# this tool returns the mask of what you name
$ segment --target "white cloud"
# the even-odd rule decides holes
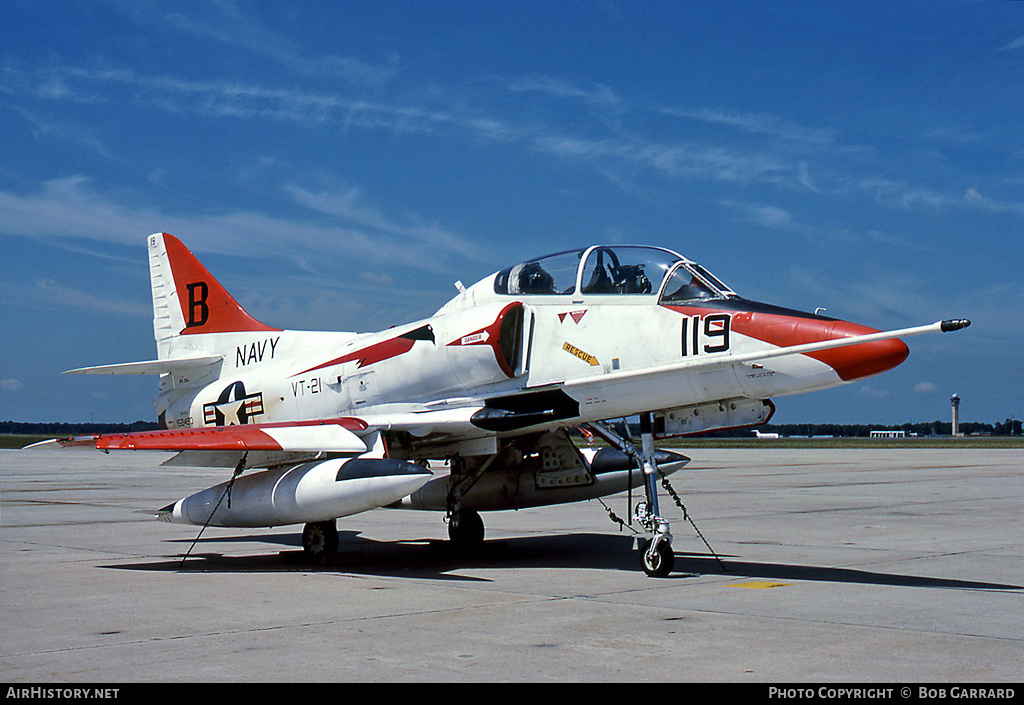
[[[968,188],[961,193],[944,192],[911,184],[904,181],[874,177],[861,180],[857,187],[883,206],[911,211],[937,212],[957,208],[966,208],[981,209],[992,213],[1000,212],[1020,216],[1024,215],[1024,201],[998,201],[984,197],[976,188]]]
[[[83,310],[95,312],[146,318],[152,316],[152,309],[148,301],[142,302],[112,299],[106,296],[102,296],[77,288],[64,285],[50,279],[36,281],[36,287],[28,294],[36,305],[42,305],[57,310]]]
[[[859,188],[885,206],[910,210],[934,210],[946,208],[958,200],[940,192],[899,181],[875,177],[864,179],[859,183]]]
[[[936,391],[937,387],[934,383],[928,382],[920,382],[916,384],[913,390],[916,393],[924,394],[928,394],[932,393]]]
[[[14,107],[31,126],[34,135],[45,135],[98,154],[106,158],[112,158],[113,154],[104,141],[99,138],[88,128],[67,121],[65,116],[61,118],[50,117],[20,108]]]
[[[790,142],[819,147],[831,145],[835,140],[835,134],[829,130],[807,127],[771,114],[720,110],[707,108],[697,109],[664,108],[661,113],[671,116],[703,122],[709,124],[729,127],[747,134],[764,136],[781,139]]]
[[[1024,49],[1024,35],[1009,42],[1000,48],[1002,50],[1013,50]]]
[[[366,203],[365,195],[360,188],[345,187],[338,191],[325,190],[316,192],[296,186],[288,186],[284,189],[299,203],[314,211],[346,220],[368,230],[396,237],[403,241],[422,244],[443,253],[456,252],[469,259],[486,262],[486,254],[471,242],[452,233],[435,224],[425,223],[416,218],[404,223],[383,214],[380,210]]]
[[[890,390],[884,389],[877,389],[866,385],[859,388],[858,393],[861,396],[873,399],[886,399],[890,394]]]
[[[963,199],[964,202],[970,204],[983,204],[985,200],[977,190],[970,188],[964,192]]]
[[[24,384],[20,380],[13,378],[9,378],[5,379],[0,379],[0,391],[8,391],[12,392],[19,391],[24,388]]]
[[[719,202],[722,206],[739,211],[742,220],[755,223],[767,227],[778,227],[789,226],[793,224],[792,213],[782,208],[775,206],[740,202],[727,200]]]
[[[585,89],[561,79],[547,76],[531,76],[513,80],[508,83],[508,89],[517,92],[536,92],[560,98],[580,99],[595,106],[618,111],[623,106],[620,98],[608,87],[599,83],[590,89]]]
[[[169,29],[175,29],[203,39],[209,39],[234,49],[241,49],[257,56],[263,56],[295,71],[309,75],[339,77],[352,84],[374,87],[384,86],[398,73],[400,61],[396,52],[390,52],[385,63],[376,63],[357,57],[332,54],[311,56],[303,54],[295,45],[256,19],[252,13],[243,13],[232,3],[215,3],[206,7],[214,14],[207,18],[198,18],[201,13],[190,12],[188,16],[177,13],[166,14],[161,11],[151,15],[134,7],[128,8],[136,20],[149,23],[163,34]]]
[[[376,93],[311,84],[300,78],[286,86],[273,86],[235,79],[198,79],[140,73],[131,69],[64,67],[45,69],[16,69],[8,63],[3,74],[9,86],[48,101],[79,103],[121,102],[183,115],[249,120],[259,119],[295,123],[305,127],[330,123],[335,130],[383,130],[398,134],[460,132],[492,144],[518,143],[542,153],[596,165],[604,173],[645,169],[669,178],[694,178],[736,183],[767,183],[808,189],[809,165],[767,145],[733,144],[726,139],[707,141],[656,137],[650,134],[626,134],[608,116],[621,111],[622,100],[609,88],[601,84],[585,89],[558,78],[535,76],[508,81],[509,90],[583,101],[601,110],[598,116],[582,127],[574,110],[569,128],[523,120],[518,109],[514,115],[493,111],[484,98],[476,100],[436,87],[428,101],[380,98]],[[690,112],[706,120],[734,125],[745,132],[814,145],[827,144],[833,138],[824,131],[817,131],[764,115],[732,115],[706,110]],[[556,121],[562,114],[556,111],[547,118]]]
[[[452,258],[483,261],[487,257],[469,242],[437,224],[391,218],[364,203],[358,188],[335,194],[289,187],[290,195],[317,213],[308,218],[285,218],[254,211],[170,215],[148,206],[93,191],[87,178],[78,176],[47,181],[41,190],[26,195],[0,191],[0,222],[3,232],[14,235],[59,239],[76,238],[138,246],[152,232],[169,232],[182,238],[197,250],[269,258],[281,258],[281,242],[288,242],[291,248],[385,264],[397,263],[425,271],[442,271]]]

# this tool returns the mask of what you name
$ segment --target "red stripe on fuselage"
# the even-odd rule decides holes
[[[428,324],[406,332],[396,337],[373,344],[354,352],[328,361],[298,373],[291,375],[292,377],[328,367],[337,365],[352,361],[358,361],[358,369],[378,362],[402,355],[411,350],[416,341],[420,340],[435,343],[433,328]]]
[[[701,316],[724,313],[731,313],[731,330],[736,333],[780,348],[877,333],[876,329],[854,323],[742,300],[729,300],[708,306],[665,306],[685,316]],[[874,375],[896,367],[909,356],[909,348],[899,338],[865,343],[805,354],[831,367],[843,381],[849,381]]]
[[[357,369],[401,355],[409,351],[413,346],[416,340],[400,336],[371,345],[349,354],[336,358],[290,376],[293,377],[317,370],[353,361],[358,361]]]

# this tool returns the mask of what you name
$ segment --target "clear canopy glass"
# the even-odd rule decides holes
[[[585,249],[558,253],[520,263],[499,272],[494,281],[495,293],[510,295],[545,295],[568,296],[578,293],[582,295],[661,295],[660,302],[673,303],[696,299],[734,297],[734,292],[702,267],[669,250],[643,246],[598,246]]]

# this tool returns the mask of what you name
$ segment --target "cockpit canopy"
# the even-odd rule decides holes
[[[589,248],[559,253],[517,264],[498,273],[494,280],[494,290],[497,294],[517,296],[544,295],[548,296],[593,295],[635,295],[658,296],[661,303],[674,303],[698,299],[725,298],[737,296],[732,290],[702,267],[669,250],[643,246],[595,246]]]

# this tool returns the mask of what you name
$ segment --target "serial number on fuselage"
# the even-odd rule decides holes
[[[681,327],[681,353],[682,357],[723,352],[730,350],[731,314],[710,314],[704,316],[696,315],[683,317]]]

